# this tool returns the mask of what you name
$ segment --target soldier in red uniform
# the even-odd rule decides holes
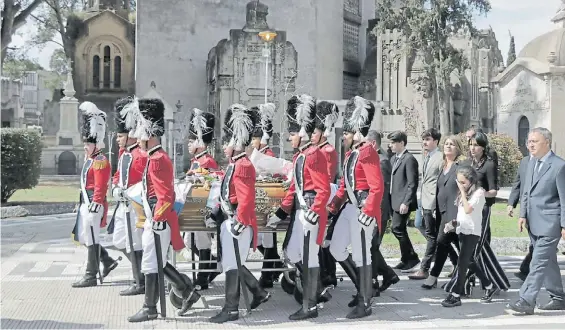
[[[338,118],[339,110],[335,103],[326,101],[319,101],[316,107],[316,116],[314,122],[315,128],[311,138],[312,143],[318,146],[324,155],[327,161],[328,171],[330,182],[335,182],[338,170],[338,154],[333,145],[329,143],[328,138],[331,135]],[[336,267],[336,262],[329,250],[329,245],[333,232],[333,227],[330,223],[324,243],[319,253],[320,273],[321,282],[323,286],[337,286]]]
[[[280,207],[269,219],[268,226],[273,227],[280,221],[291,215],[291,221],[283,247],[289,260],[294,263],[301,273],[303,286],[303,304],[301,309],[290,316],[290,320],[299,320],[318,317],[317,305],[318,299],[319,267],[318,253],[325,236],[327,217],[327,205],[330,195],[330,182],[327,167],[327,162],[321,150],[310,142],[310,136],[314,130],[314,120],[316,112],[316,100],[311,96],[304,94],[299,96],[293,96],[288,102],[287,110],[289,139],[293,147],[298,149],[293,161],[293,180]]]
[[[213,114],[194,108],[188,124],[188,150],[190,154],[194,155],[187,176],[194,175],[196,170],[200,168],[208,170],[219,170],[219,166],[212,156],[208,153],[208,146],[212,141],[214,136],[215,118]],[[190,249],[198,256],[200,261],[209,261],[217,259],[211,254],[212,242],[212,235],[207,232],[200,232],[188,233],[184,233],[185,246]],[[198,289],[203,290],[208,289],[210,282],[220,273],[214,272],[198,272],[195,284]],[[216,269],[216,263],[199,263],[199,270]],[[207,227],[215,227],[215,221],[207,219]],[[192,235],[194,235],[194,242],[192,242]]]
[[[371,144],[365,142],[365,138],[368,132],[375,113],[375,106],[370,102],[360,96],[356,96],[347,102],[344,115],[343,136],[345,148],[349,149],[345,156],[343,174],[337,193],[328,208],[332,214],[336,214],[343,204],[347,203],[341,213],[335,226],[335,232],[341,233],[332,238],[330,250],[344,270],[355,284],[357,291],[356,299],[350,303],[348,307],[356,307],[346,317],[350,319],[364,317],[371,314],[372,283],[370,247],[375,226],[380,229],[381,223],[381,203],[384,191],[384,183],[381,172],[378,154]],[[348,253],[347,248],[351,244],[353,257]]]
[[[270,294],[261,288],[258,281],[244,265],[249,252],[249,248],[252,242],[255,250],[257,243],[257,222],[255,210],[255,191],[256,173],[253,165],[246,155],[245,148],[250,144],[252,134],[257,118],[256,113],[239,104],[233,104],[225,114],[224,131],[224,152],[230,163],[227,168],[221,184],[220,195],[221,208],[226,219],[220,224],[220,242],[222,251],[221,258],[222,268],[226,275],[225,286],[225,303],[221,312],[209,320],[214,323],[223,323],[239,319],[240,282],[242,285],[241,290],[245,290],[244,284],[252,293],[251,309],[255,309],[270,298]],[[238,259],[242,262],[238,266]]]
[[[164,275],[173,287],[170,293],[182,299],[182,307],[179,314],[186,312],[200,297],[189,278],[181,275],[175,267],[167,262],[167,252],[170,244],[176,252],[184,248],[184,243],[180,234],[178,219],[177,215],[173,208],[175,199],[173,166],[171,160],[160,144],[160,138],[164,133],[164,104],[158,99],[139,99],[139,109],[141,113],[136,124],[135,136],[140,142],[140,147],[149,154],[142,180],[142,195],[143,207],[146,218],[142,240],[143,252],[141,270],[145,275],[145,301],[143,307],[134,315],[127,319],[131,322],[142,322],[157,318],[158,314],[156,306],[159,299],[159,290],[164,288],[158,284],[158,260],[155,236],[159,235],[162,265]]]
[[[105,136],[106,126],[106,114],[98,109],[96,105],[90,102],[84,102],[78,107],[83,113],[83,122],[82,131],[85,153],[85,160],[81,174],[80,204],[77,214],[73,235],[74,240],[86,246],[88,251],[86,273],[81,280],[72,284],[73,287],[89,287],[98,285],[96,275],[100,274],[102,279],[108,275],[110,271],[117,267],[117,262],[109,256],[108,251],[99,244],[99,238],[100,228],[106,226],[106,216],[108,208],[106,197],[111,171],[110,165],[106,157],[102,154],[101,150],[104,146],[103,140]],[[103,265],[102,275],[99,271],[100,261]]]
[[[145,278],[141,272],[142,250],[142,237],[143,229],[136,228],[137,216],[131,204],[126,197],[126,190],[133,185],[141,182],[147,159],[147,154],[141,151],[132,131],[126,127],[126,121],[133,120],[132,106],[136,99],[122,98],[116,102],[114,108],[116,112],[115,118],[117,133],[116,140],[120,148],[119,153],[118,167],[113,177],[112,184],[112,196],[118,203],[113,222],[113,245],[125,254],[132,264],[132,270],[135,282],[128,288],[119,293],[124,296],[145,294]]]
[[[253,148],[266,155],[272,157],[277,157],[269,146],[269,141],[273,133],[273,126],[272,121],[275,114],[275,105],[272,103],[261,104],[256,107],[250,108],[258,115],[259,119],[253,133],[251,144]],[[265,259],[281,259],[277,249],[277,233],[258,233],[258,249],[263,255]],[[274,282],[278,281],[281,271],[262,271],[259,281],[262,288],[272,288]],[[263,264],[263,269],[283,268],[284,264],[281,262],[264,261]]]

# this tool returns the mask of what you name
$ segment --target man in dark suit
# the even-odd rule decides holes
[[[507,210],[509,217],[513,217],[513,212],[518,204],[523,191],[523,182],[527,173],[528,165],[530,161],[530,156],[528,155],[521,160],[517,174],[515,179],[508,199]],[[513,274],[524,282],[529,272],[529,267],[532,257],[533,246],[530,244],[528,253],[524,259],[520,266],[520,271]]]
[[[401,270],[409,270],[418,265],[420,261],[414,249],[407,232],[407,223],[411,212],[417,210],[417,192],[419,181],[419,175],[418,162],[410,152],[406,149],[407,141],[407,136],[405,132],[399,131],[394,131],[387,136],[390,141],[391,148],[395,155],[391,160],[392,168],[391,183],[390,195],[391,193],[391,205],[393,210],[392,221],[392,231],[399,242],[401,253],[401,262],[393,268]]]
[[[565,310],[565,295],[558,262],[555,251],[561,238],[565,238],[565,161],[551,151],[552,135],[548,129],[539,127],[531,130],[528,139],[528,147],[532,156],[523,182],[524,186],[521,201],[519,225],[520,232],[527,225],[533,248],[532,260],[530,264],[530,271],[520,290],[520,299],[514,303],[510,303],[507,307],[517,312],[529,315],[533,314],[537,296],[543,285],[551,297],[550,302],[538,308],[545,310]]]

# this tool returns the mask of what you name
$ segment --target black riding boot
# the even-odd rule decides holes
[[[108,252],[104,247],[100,246],[100,262],[102,263],[103,267],[102,274],[103,278],[107,277],[111,271],[115,269],[118,265],[118,261],[109,256]]]
[[[246,266],[242,266],[242,272],[243,270],[242,279],[247,287],[253,295],[253,299],[250,305],[251,309],[255,309],[261,304],[269,300],[271,294],[265,290],[261,287],[259,282],[249,270]]]
[[[303,292],[303,304],[300,310],[289,316],[289,320],[302,320],[311,318],[315,318],[318,316],[317,303],[317,296],[319,276],[319,268],[310,268],[306,270],[306,276],[302,276],[305,280],[303,284],[304,289]]]
[[[175,294],[183,299],[182,308],[178,312],[178,316],[182,315],[188,311],[192,306],[196,302],[201,298],[200,294],[198,293],[188,277],[184,278],[178,271],[175,267],[168,263],[163,269],[164,275],[168,281],[172,283],[174,292]]]
[[[337,286],[336,265],[336,261],[333,256],[330,252],[329,247],[325,248],[321,248],[319,253],[321,261],[320,265],[324,268],[321,271],[321,280],[324,287],[333,285],[334,287]]]
[[[239,316],[238,308],[239,304],[240,294],[240,289],[238,271],[237,269],[226,271],[225,288],[225,303],[223,308],[221,312],[214,316],[209,319],[210,322],[219,324],[225,322],[238,320]]]
[[[131,262],[134,257],[136,261],[136,269],[131,271],[135,271],[134,278],[135,280],[133,285],[126,289],[120,292],[120,295],[124,296],[128,296],[144,294],[145,290],[145,276],[141,272],[141,266],[143,251],[134,251],[134,253],[130,253],[128,256]]]
[[[346,318],[351,319],[361,318],[366,316],[371,315],[372,311],[371,307],[372,287],[372,273],[371,266],[370,265],[366,266],[357,268],[360,275],[360,286],[359,284],[360,289],[358,297],[358,303],[352,311],[346,315]]]
[[[352,301],[348,302],[348,307],[352,307],[356,306],[358,302],[358,298],[360,294],[360,288],[359,284],[360,276],[352,258],[350,254],[344,261],[340,262],[340,266],[344,269],[345,272],[354,284],[357,291],[355,296]]]
[[[210,263],[208,267],[210,268],[208,269],[216,269],[218,268],[217,257],[215,257],[212,253],[210,259],[210,260],[215,261],[217,262],[213,263]],[[211,284],[216,277],[222,273],[220,272],[210,272],[208,276],[208,283]]]
[[[82,279],[76,282],[71,285],[76,288],[97,286],[97,276],[99,268],[98,259],[98,244],[94,244],[87,247],[87,263],[86,270],[85,274]]]
[[[270,271],[262,271],[261,274],[259,281],[259,285],[263,288],[272,288],[273,286],[273,273]],[[271,259],[272,251],[271,253],[271,248],[267,248],[261,247],[263,248],[259,249],[265,259]],[[264,261],[262,264],[263,269],[269,269],[273,268],[273,262],[269,261]]]
[[[199,272],[197,275],[195,285],[201,290],[207,290],[209,286],[209,274],[211,273],[205,272]],[[211,249],[199,249],[199,261],[211,261]],[[199,263],[199,270],[205,270],[210,269],[211,264],[207,263]]]
[[[145,301],[143,307],[134,315],[128,318],[128,322],[142,322],[147,321],[158,318],[158,312],[156,306],[159,299],[158,274],[154,273],[155,274],[145,274]]]

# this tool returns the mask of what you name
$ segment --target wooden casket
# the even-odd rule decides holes
[[[211,189],[210,184],[195,184],[188,193],[185,202],[184,207],[179,215],[179,220],[180,230],[185,232],[196,231],[215,231],[215,229],[205,227],[205,220],[209,215],[211,211],[208,199]],[[256,210],[258,231],[263,232],[272,232],[276,230],[266,227],[267,220],[271,213],[275,211],[279,207],[282,200],[286,194],[286,190],[282,183],[278,183],[256,182]],[[289,222],[288,219],[278,223],[277,231],[286,231]]]

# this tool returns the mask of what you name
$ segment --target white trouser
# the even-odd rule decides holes
[[[114,222],[113,244],[116,248],[121,250],[125,249],[127,253],[130,253],[130,247],[126,216],[127,208],[129,208],[130,226],[130,230],[132,235],[133,247],[134,251],[138,251],[142,250],[142,237],[143,229],[139,228],[136,228],[137,216],[131,204],[127,206],[125,202],[120,203],[115,215]]]
[[[330,245],[330,252],[338,262],[344,261],[348,257],[349,253],[347,248],[351,243],[352,259],[359,268],[363,265],[362,252],[361,230],[364,229],[366,256],[366,265],[370,265],[371,263],[370,251],[373,232],[376,225],[375,220],[368,226],[364,226],[357,220],[360,212],[361,211],[350,203],[347,203],[336,222],[334,229],[334,233]]]
[[[275,241],[273,237],[274,236],[273,233],[259,233],[258,236],[258,245],[260,245],[264,247],[265,248],[271,248],[275,247],[274,245],[274,241]]]
[[[102,207],[100,207],[99,211],[95,213],[90,213],[87,204],[82,203],[84,204],[80,204],[79,211],[79,219],[78,223],[79,243],[87,245],[85,246],[90,246],[94,244],[98,244],[100,240],[99,237],[101,220],[102,220],[105,209]],[[94,237],[94,243],[92,235],[91,228],[92,226]]]
[[[303,212],[302,210],[297,210],[295,216],[290,239],[286,248],[286,256],[293,264],[303,260],[303,248],[305,240],[306,231],[300,219],[301,219]],[[318,233],[319,224],[310,229],[309,249],[308,268],[315,268],[319,267],[318,253],[320,247],[316,244]]]
[[[230,233],[233,221],[232,219],[226,219],[221,225],[220,232],[220,236],[222,252],[221,263],[223,272],[227,272],[230,270],[238,269],[236,259],[232,233]],[[245,265],[249,251],[253,235],[253,229],[248,225],[239,236],[238,241],[240,259],[242,266]]]
[[[185,232],[184,239],[183,238],[186,248],[190,250],[192,245],[192,238],[191,240],[192,235],[190,234],[194,233],[195,239],[195,245],[198,250],[207,249],[211,249],[212,247],[212,234],[211,234],[207,232]]]
[[[152,220],[147,219],[144,224],[144,230],[142,236],[143,255],[141,265],[141,273],[148,274],[158,273],[157,259],[154,236],[154,232],[158,234],[160,238],[163,266],[164,267],[167,261],[167,254],[171,238],[171,229],[167,222],[166,229],[159,231],[153,231],[152,226]]]

